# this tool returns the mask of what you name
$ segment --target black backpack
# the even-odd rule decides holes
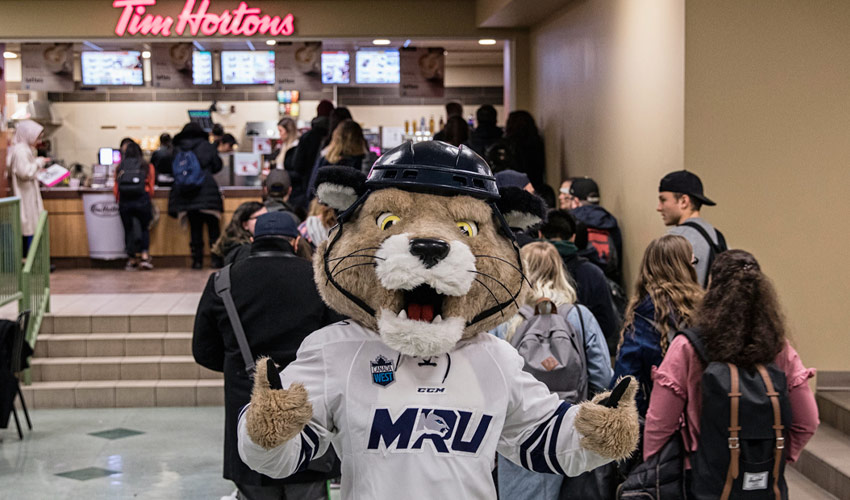
[[[125,200],[132,200],[141,198],[145,193],[145,187],[148,170],[148,165],[140,159],[130,159],[122,162],[118,168],[118,175],[117,180],[120,199]]]
[[[752,370],[742,369],[731,363],[708,362],[699,331],[688,329],[678,333],[686,336],[706,366],[701,380],[702,406],[700,421],[700,434],[697,451],[690,455],[692,470],[691,498],[698,500],[756,499],[787,500],[788,494],[784,473],[786,457],[785,434],[791,422],[791,412],[785,374],[774,364],[758,365]]]
[[[687,221],[679,225],[695,229],[705,239],[709,246],[709,253],[707,265],[707,269],[709,272],[717,255],[728,250],[728,247],[723,234],[715,228],[714,230],[717,238],[717,243],[710,237],[704,227],[697,223],[692,221]],[[703,287],[707,287],[709,273],[707,272],[704,280]]]

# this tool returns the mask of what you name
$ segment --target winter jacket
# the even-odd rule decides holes
[[[494,125],[490,126],[482,125],[471,131],[470,137],[467,143],[470,148],[482,157],[484,157],[488,148],[502,138],[503,132],[501,128]]]
[[[208,140],[207,134],[197,124],[191,123],[185,126],[181,132],[174,137],[174,155],[179,151],[191,151],[195,153],[202,169],[206,175],[202,184],[199,189],[183,189],[177,186],[173,187],[170,193],[168,211],[170,216],[177,217],[190,211],[203,211],[220,215],[223,210],[222,196],[213,175],[222,170],[222,162],[215,148]]]
[[[586,259],[578,255],[578,251],[574,244],[564,241],[550,241],[557,249],[575,283],[578,301],[589,309],[600,325],[609,348],[609,353],[615,352],[619,337],[619,326],[610,291],[603,273],[599,268]]]
[[[314,283],[312,266],[309,261],[296,257],[286,240],[276,238],[258,238],[251,246],[250,257],[234,263],[231,269],[231,293],[253,357],[269,356],[283,367],[295,360],[296,353],[304,338],[312,332],[341,319],[322,302]],[[224,372],[225,384],[225,446],[224,477],[239,483],[254,485],[274,485],[276,481],[253,471],[243,464],[238,455],[236,428],[239,412],[250,400],[252,381],[246,373],[242,355],[221,298],[216,295],[214,287],[214,275],[211,275],[202,294],[195,319],[193,339],[193,355],[198,364],[215,371]],[[285,482],[308,482],[312,480],[309,476],[300,476]],[[255,254],[268,251],[279,252],[280,256],[260,256]]]
[[[173,185],[174,181],[172,174],[173,149],[170,147],[161,147],[151,155],[151,162],[155,168],[156,176],[156,185],[161,186],[169,186]]]
[[[328,134],[329,128],[329,117],[317,117],[310,122],[312,128],[301,136],[292,163],[292,169],[288,171],[291,177],[292,187],[292,194],[290,198],[293,205],[306,208],[308,200],[306,196],[308,184],[321,147],[322,142]]]
[[[589,204],[590,205],[584,205],[572,210],[571,214],[588,228],[603,230],[608,232],[615,247],[615,253],[612,260],[614,265],[604,262],[596,255],[589,254],[590,260],[595,264],[601,267],[607,276],[622,286],[622,235],[616,218],[601,206]],[[588,245],[587,250],[591,249],[593,245]]]
[[[636,396],[636,403],[640,415],[645,416],[649,403],[649,394],[652,388],[652,370],[661,364],[663,357],[660,344],[660,334],[654,324],[654,305],[650,297],[646,296],[636,307],[633,323],[626,329],[623,335],[623,342],[619,350],[615,364],[611,387],[615,384],[617,379],[622,376],[631,375],[637,379],[640,389]]]

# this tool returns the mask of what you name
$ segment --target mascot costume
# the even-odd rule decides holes
[[[545,209],[540,198],[513,187],[499,191],[487,163],[468,149],[439,142],[405,143],[380,157],[367,177],[347,167],[327,167],[317,175],[317,197],[340,212],[337,225],[315,254],[314,269],[320,293],[327,304],[350,319],[313,332],[301,345],[295,361],[279,373],[270,359],[258,362],[251,402],[242,411],[239,421],[239,453],[245,464],[271,477],[285,477],[303,469],[332,445],[342,460],[342,497],[346,499],[419,498],[462,499],[497,498],[491,473],[497,452],[529,470],[574,476],[630,454],[637,445],[639,430],[634,402],[635,382],[619,384],[619,403],[607,393],[575,406],[562,401],[523,369],[524,362],[512,346],[486,332],[516,314],[518,301],[528,288],[511,228],[527,228],[541,221]]]

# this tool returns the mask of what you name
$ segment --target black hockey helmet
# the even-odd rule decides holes
[[[373,166],[365,183],[366,189],[373,190],[389,187],[394,187],[403,190],[448,195],[466,195],[488,201],[498,200],[500,197],[496,182],[486,161],[470,149],[464,146],[456,147],[440,141],[426,141],[424,142],[407,142],[383,154]]]

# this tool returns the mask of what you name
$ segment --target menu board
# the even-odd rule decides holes
[[[144,85],[141,52],[137,51],[121,51],[109,52],[87,51],[82,53],[82,73],[83,85]]]
[[[290,45],[278,45],[276,56],[276,76],[278,88],[298,89],[302,91],[322,91],[321,69],[322,42],[297,42]]]
[[[350,84],[350,68],[349,64],[350,56],[347,51],[323,51],[321,57],[322,79],[322,84]]]
[[[400,72],[399,51],[395,49],[389,49],[387,50],[361,50],[356,52],[356,62],[355,79],[357,84],[397,84],[400,80]]]
[[[444,97],[444,85],[445,63],[444,49],[440,47],[432,47],[430,48],[410,48],[402,49],[400,55],[400,97]]]
[[[212,57],[212,53],[208,51],[194,51],[192,58],[192,65],[193,85],[211,85],[213,82]]]
[[[59,44],[25,44],[21,46],[22,86],[23,90],[54,91],[74,91],[73,71],[74,61],[72,44],[67,43]]]
[[[189,88],[195,85],[209,85],[213,84],[212,73],[212,55],[209,51],[202,52],[196,51],[191,43],[178,43],[174,44],[155,44],[152,50],[151,60],[152,86],[159,88]]]
[[[275,51],[221,51],[221,79],[223,84],[275,84]]]

